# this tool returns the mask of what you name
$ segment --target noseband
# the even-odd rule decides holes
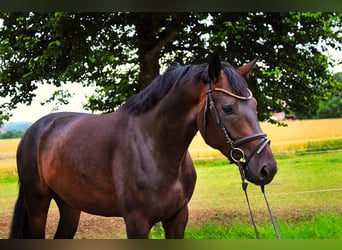
[[[245,194],[248,206],[252,224],[257,238],[259,239],[259,234],[255,223],[248,196],[247,192],[247,188],[248,184],[246,181],[245,174],[248,168],[248,164],[251,158],[256,154],[260,154],[270,141],[266,136],[266,134],[262,133],[253,134],[234,141],[229,135],[228,131],[221,120],[221,118],[216,108],[216,106],[211,94],[215,91],[224,93],[230,96],[240,100],[248,100],[253,97],[252,93],[248,88],[247,91],[249,92],[249,96],[245,97],[244,96],[240,96],[229,91],[221,88],[211,88],[211,80],[207,81],[204,81],[206,85],[206,102],[204,110],[204,139],[206,139],[206,130],[207,116],[208,110],[210,110],[216,125],[222,129],[225,138],[230,150],[229,154],[231,163],[235,162],[239,168],[240,173],[242,181],[242,188]],[[280,235],[274,219],[268,202],[265,194],[264,185],[262,185],[261,188],[267,207],[270,218],[276,235],[278,239],[280,239]],[[255,149],[247,157],[245,152],[239,147],[250,142],[255,140],[260,140]]]

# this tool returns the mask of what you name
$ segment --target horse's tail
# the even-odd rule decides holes
[[[9,240],[10,239],[29,238],[30,234],[28,219],[28,215],[23,195],[21,186],[19,186],[19,194],[15,205],[10,232],[9,236]]]

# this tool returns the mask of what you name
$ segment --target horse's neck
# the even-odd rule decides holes
[[[181,159],[186,151],[191,141],[198,130],[196,121],[197,115],[197,104],[193,97],[189,98],[183,96],[179,98],[169,98],[169,100],[162,101],[154,110],[142,117],[144,130],[146,131],[147,136],[153,140],[154,147],[158,149],[161,154],[165,154],[169,156],[173,155],[174,159]]]

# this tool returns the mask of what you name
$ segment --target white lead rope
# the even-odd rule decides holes
[[[261,188],[261,190],[263,194],[267,207],[270,218],[276,235],[277,237],[277,239],[281,239],[281,237],[275,221],[270,207],[267,199],[266,196],[264,188],[264,185],[262,185]]]
[[[257,239],[260,239],[259,232],[258,232],[254,218],[250,204],[249,198],[247,192],[248,183],[245,180],[245,176],[243,168],[244,167],[240,164],[242,163],[239,163],[237,164],[240,172],[242,183],[242,188],[245,194],[246,199],[250,215],[251,221],[251,223],[254,229],[255,233]],[[263,194],[267,207],[270,218],[276,235],[277,239],[281,239],[281,237],[275,221],[270,207],[265,193],[265,189],[264,185],[261,185],[261,190]]]
[[[254,220],[254,218],[251,208],[247,192],[247,189],[248,183],[244,182],[242,184],[242,188],[245,194],[246,199],[248,206],[249,211],[252,225],[254,229],[255,233],[257,239],[260,239],[259,233],[257,229],[256,224]]]

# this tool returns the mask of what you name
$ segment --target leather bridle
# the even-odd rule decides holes
[[[223,123],[219,114],[212,96],[212,91],[221,92],[225,94],[229,95],[237,99],[244,100],[248,100],[253,97],[252,93],[248,88],[249,96],[247,97],[239,96],[227,90],[220,88],[211,89],[211,82],[206,83],[206,102],[204,110],[204,139],[206,139],[206,133],[207,113],[209,109],[217,126],[220,127],[224,135],[230,150],[229,153],[231,160],[240,166],[241,166],[243,172],[247,169],[250,159],[256,154],[260,154],[266,146],[270,141],[266,136],[266,134],[262,133],[253,134],[234,141],[229,135],[228,131]],[[239,147],[241,146],[255,140],[260,140],[253,152],[246,156],[246,153]]]
[[[210,110],[214,121],[217,126],[220,127],[224,135],[229,148],[230,161],[236,163],[239,169],[241,177],[242,183],[242,188],[245,194],[248,206],[252,224],[257,238],[260,239],[259,234],[255,223],[248,196],[247,192],[247,188],[248,184],[246,181],[245,173],[248,168],[248,164],[252,157],[256,154],[260,154],[264,149],[270,142],[265,133],[259,133],[247,136],[236,140],[232,140],[217,110],[212,94],[214,91],[223,93],[233,97],[240,100],[248,100],[253,97],[252,92],[248,89],[249,96],[246,97],[235,94],[225,89],[220,88],[216,88],[212,89],[210,84],[215,81],[207,77],[201,80],[203,80],[206,85],[206,100],[203,117],[204,121],[204,138],[206,141],[207,117],[208,110]],[[274,219],[268,202],[265,194],[264,185],[262,185],[261,188],[267,207],[270,218],[276,235],[278,239],[280,239],[280,235]],[[245,152],[239,147],[250,142],[255,140],[260,140],[255,149],[247,157]]]

